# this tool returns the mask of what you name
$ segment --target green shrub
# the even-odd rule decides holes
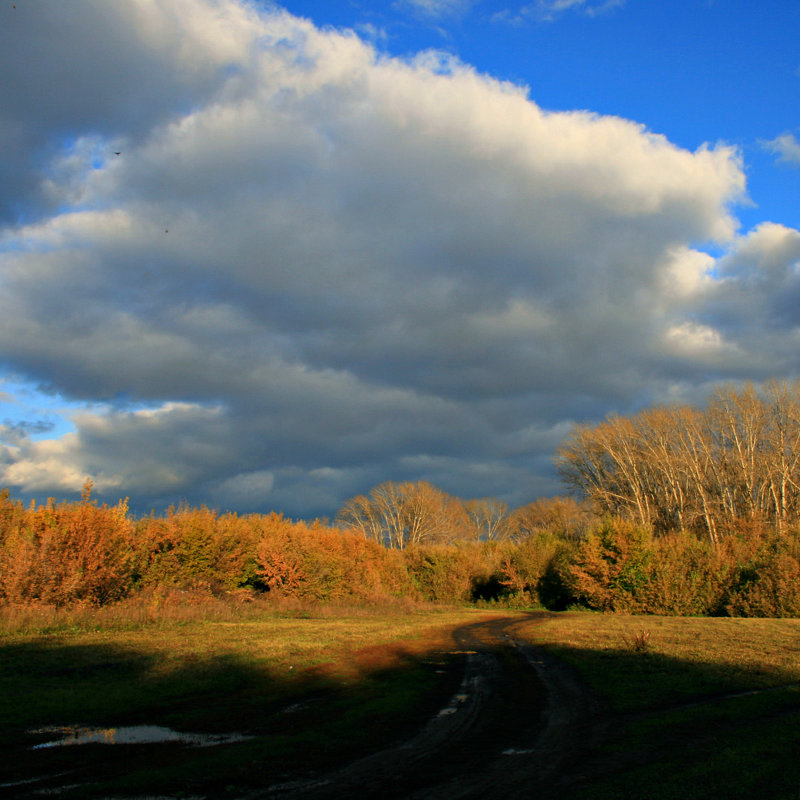
[[[730,616],[767,617],[800,617],[800,541],[795,531],[782,536],[772,532],[760,532],[746,538],[740,538],[731,543],[730,548],[737,557],[724,608]]]
[[[524,602],[556,609],[565,609],[571,599],[571,595],[565,574],[569,566],[569,558],[574,549],[574,544],[567,541],[561,536],[545,531],[533,534],[519,543],[506,545],[503,554],[501,567],[503,584],[510,595]]]
[[[653,558],[652,532],[625,519],[606,517],[598,527],[593,530],[580,542],[568,570],[568,578],[571,590],[576,599],[597,610],[635,613],[641,610],[646,601],[645,597]]]
[[[491,585],[496,576],[492,555],[495,551],[492,547],[473,542],[457,545],[431,545],[408,548],[404,553],[406,566],[410,577],[422,598],[433,602],[448,603],[460,603],[472,601]]]
[[[257,525],[251,518],[229,513],[221,515],[204,507],[194,509],[182,506],[178,509],[171,508],[163,518],[152,516],[140,521],[137,526],[137,584],[145,588],[159,585],[186,588],[204,588],[212,592],[227,591],[252,584],[255,578],[255,543],[259,535]]]

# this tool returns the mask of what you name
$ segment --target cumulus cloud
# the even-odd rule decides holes
[[[219,409],[183,403],[166,403],[159,407],[125,412],[111,408],[101,411],[77,413],[75,417],[76,432],[66,434],[57,439],[33,439],[19,436],[2,449],[0,472],[5,483],[32,493],[53,489],[68,492],[78,492],[87,477],[92,477],[99,492],[131,492],[152,497],[180,491],[190,483],[205,480],[208,466],[226,459],[228,424]]]
[[[229,78],[228,71],[243,69],[262,26],[251,6],[243,3],[181,0],[164,4],[141,0],[120,4],[94,0],[82,0],[74,5],[27,0],[0,26],[0,46],[6,78],[0,86],[0,146],[4,155],[0,167],[0,222],[40,215],[59,205],[48,196],[38,167],[47,159],[59,159],[63,146],[82,136],[99,135],[107,142],[107,152],[133,146],[151,134],[153,127],[173,119],[176,114],[204,101]]]
[[[737,341],[757,358],[763,359],[766,370],[781,365],[778,374],[793,372],[796,359],[794,350],[800,330],[800,232],[779,224],[763,223],[738,241],[728,254],[719,260],[717,267],[719,277],[706,294],[703,310],[704,316],[729,337]]]
[[[53,44],[20,87],[2,86],[5,130],[16,131],[7,181],[2,181],[0,348],[7,368],[72,401],[96,404],[72,415],[73,431],[59,438],[7,440],[0,459],[0,480],[28,492],[77,490],[91,474],[99,491],[131,495],[143,506],[183,499],[241,508],[278,508],[293,514],[330,513],[348,496],[386,479],[427,479],[456,494],[501,495],[514,504],[556,489],[548,460],[573,419],[595,418],[679,390],[674,387],[732,374],[746,365],[797,367],[786,341],[766,358],[761,328],[736,323],[748,311],[793,330],[795,311],[779,298],[795,291],[796,231],[769,225],[742,237],[731,209],[746,189],[738,151],[722,145],[687,151],[631,121],[583,112],[551,113],[540,109],[524,88],[495,80],[438,53],[405,60],[386,57],[352,32],[318,29],[308,21],[228,0],[183,0],[168,7],[143,0],[122,4],[74,0],[68,12],[27,13],[14,37],[0,32],[0,66],[16,78],[32,40]],[[731,251],[718,262],[700,248],[709,240]]]

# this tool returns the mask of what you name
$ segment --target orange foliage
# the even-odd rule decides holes
[[[800,532],[795,529],[781,535],[753,520],[740,535],[725,542],[725,553],[730,565],[731,578],[725,605],[726,612],[733,616],[776,617],[800,617]]]
[[[3,501],[2,574],[0,590],[6,599],[14,601],[36,600],[57,605],[79,601],[99,604],[120,598],[126,593],[130,585],[131,561],[131,525],[127,517],[127,504],[123,501],[113,508],[98,506],[90,501],[91,482],[87,482],[81,504],[55,503],[52,499],[44,506],[34,506],[23,512],[20,507],[10,508],[6,494]]]
[[[164,518],[148,517],[137,524],[137,564],[138,582],[143,586],[168,585],[212,591],[229,590],[252,583],[255,576],[254,548],[258,535],[258,517],[241,517],[232,513],[220,514],[205,507],[194,509],[182,506],[178,509],[170,508]]]
[[[368,603],[407,599],[456,604],[481,599],[544,604],[550,608],[563,608],[576,601],[600,610],[664,614],[724,614],[754,616],[800,616],[800,530],[776,530],[753,519],[737,521],[717,545],[686,532],[658,536],[629,520],[608,517],[578,542],[569,526],[553,522],[584,518],[566,503],[530,504],[515,519],[526,532],[519,540],[472,541],[387,547],[357,531],[286,519],[279,513],[245,515],[184,507],[135,521],[128,518],[126,501],[112,507],[91,501],[91,482],[87,482],[81,502],[24,506],[0,491],[0,599],[8,604],[99,605],[115,601],[138,590],[155,598],[180,590],[200,599],[220,595],[249,599],[258,590],[284,602],[333,601]]]
[[[400,555],[357,533],[324,526],[318,523],[293,522],[273,513],[260,519],[261,537],[256,546],[257,573],[267,588],[280,594],[294,597],[321,600],[349,599],[375,600],[408,594],[410,587]]]
[[[716,615],[722,612],[732,567],[720,551],[712,546],[708,541],[688,532],[680,532],[662,536],[652,541],[652,557],[649,561],[646,580],[636,599],[636,607],[640,612],[667,615]]]

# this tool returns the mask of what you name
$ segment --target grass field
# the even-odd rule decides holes
[[[94,612],[7,611],[0,618],[0,746],[7,755],[0,767],[0,795],[21,797],[61,786],[61,798],[141,795],[239,797],[250,788],[337,763],[419,727],[458,684],[451,631],[492,614],[515,617],[519,636],[547,647],[579,672],[598,694],[600,734],[563,796],[589,798],[800,797],[800,621],[634,617],[585,613],[542,614],[468,609],[310,609],[186,602]],[[163,725],[179,731],[248,733],[252,739],[207,749],[185,748],[174,744],[95,748],[91,763],[74,747],[31,750],[49,736],[32,732],[48,726],[94,726],[106,728],[145,724]]]
[[[435,709],[444,691],[454,691],[455,672],[440,669],[427,654],[453,648],[447,631],[476,617],[472,610],[422,610],[274,609],[258,606],[239,608],[208,602],[195,605],[170,604],[156,610],[132,607],[123,612],[8,612],[0,624],[0,749],[13,756],[0,762],[0,796],[5,788],[19,797],[25,785],[41,789],[61,787],[60,797],[152,794],[230,796],[298,772],[304,766],[320,768],[346,760],[349,754],[374,746],[422,723]],[[200,750],[175,745],[126,747],[123,765],[114,748],[103,747],[88,766],[74,746],[33,751],[31,747],[54,737],[49,733],[32,733],[53,726],[83,726],[107,729],[145,724],[164,726],[182,732],[242,732],[255,737],[239,743]]]
[[[523,626],[520,631],[575,667],[597,693],[607,722],[591,756],[579,769],[589,778],[576,782],[572,798],[771,798],[800,799],[800,620],[654,617],[568,613],[555,615],[543,624]]]

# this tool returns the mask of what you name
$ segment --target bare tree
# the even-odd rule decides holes
[[[340,526],[355,529],[365,536],[397,549],[432,541],[452,541],[463,536],[468,524],[466,513],[461,502],[427,482],[397,482],[387,481],[372,488],[368,495],[359,495],[347,501],[337,514],[336,521]]]
[[[721,387],[716,390],[707,410],[711,425],[718,439],[718,461],[725,474],[723,495],[729,516],[733,518],[745,517],[754,519],[759,513],[762,488],[765,484],[763,471],[764,461],[760,453],[766,444],[765,431],[766,414],[764,405],[752,384],[748,384],[741,390],[736,390],[732,387]]]
[[[800,513],[797,502],[800,498],[800,404],[797,400],[800,396],[800,383],[790,384],[770,381],[765,388],[767,408],[769,419],[767,438],[768,442],[766,463],[768,490],[774,512],[776,528],[783,533],[790,518],[796,519]]]
[[[505,531],[505,525],[508,506],[505,502],[492,498],[471,499],[464,503],[464,507],[473,527],[475,538],[490,541],[503,538]]]
[[[358,495],[347,500],[337,514],[336,522],[340,527],[349,529],[359,532],[366,538],[385,544],[386,526],[372,499],[364,495]]]
[[[543,532],[552,533],[567,539],[581,539],[597,518],[587,503],[577,502],[573,497],[557,496],[548,498],[540,498],[516,509],[509,514],[505,524],[506,536],[514,541],[521,542]]]
[[[722,530],[741,520],[773,521],[778,530],[784,530],[789,520],[800,516],[800,385],[774,382],[759,387],[749,384],[739,389],[730,386],[718,387],[703,410],[687,406],[651,409],[629,418],[613,416],[594,426],[576,426],[556,457],[557,467],[568,486],[590,500],[599,511],[615,513],[661,530],[688,528],[704,531],[713,543],[718,543]]]

